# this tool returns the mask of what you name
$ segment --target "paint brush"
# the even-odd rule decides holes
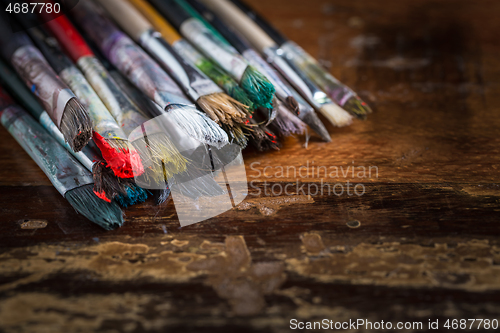
[[[245,121],[248,107],[237,101],[226,94],[211,80],[199,70],[180,57],[152,26],[145,17],[128,2],[121,0],[100,1],[100,3],[112,19],[136,42],[149,52],[177,83],[190,98],[213,120],[227,128],[229,133],[240,146],[245,147],[247,140],[243,133],[241,126]],[[232,127],[240,127],[233,130]]]
[[[223,0],[215,0],[211,1],[199,0],[214,12],[222,19],[240,33],[259,51],[264,54],[267,58],[280,72],[303,96],[313,107],[321,113],[335,126],[341,127],[352,124],[352,116],[336,104],[299,69],[293,64],[287,62],[281,55],[282,52],[278,49],[276,43],[256,24],[237,7],[233,3]]]
[[[307,74],[307,76],[326,92],[337,104],[352,114],[361,119],[365,119],[367,114],[371,113],[372,111],[368,104],[361,100],[355,92],[334,77],[319,64],[317,60],[295,43],[289,40],[276,29],[266,20],[241,1],[239,0],[231,0],[234,4],[259,26],[277,45],[285,53],[288,58]]]
[[[128,136],[132,131],[140,126],[147,120],[130,99],[119,87],[92,51],[90,47],[64,14],[50,21],[45,24],[65,50],[78,65],[107,108],[119,123],[124,133]],[[131,140],[132,146],[128,148],[132,151],[138,150],[144,165],[148,165],[154,170],[160,170],[161,166],[160,160],[170,161],[168,171],[174,173],[183,171],[186,167],[186,160],[171,143],[168,137],[160,127],[149,126],[149,137],[148,145],[144,144],[145,137],[137,137]],[[103,155],[107,161],[106,156],[115,157],[115,150],[103,148],[108,155]],[[129,178],[134,176],[134,171],[132,167],[128,169]],[[101,138],[97,137],[94,141],[103,142]],[[143,172],[136,172],[135,176],[139,175]],[[147,151],[143,151],[147,145]]]
[[[180,57],[197,68],[201,71],[220,87],[230,96],[248,107],[250,114],[254,111],[256,107],[250,99],[248,95],[238,84],[238,83],[213,62],[198,51],[187,41],[183,39],[171,25],[145,0],[129,0],[128,2],[134,6],[150,23],[161,35],[164,40],[169,44]]]
[[[116,202],[108,203],[98,198],[92,191],[93,181],[91,173],[75,160],[66,149],[59,145],[53,137],[38,123],[23,110],[10,102],[10,106],[6,106],[6,96],[3,89],[0,93],[1,114],[0,119],[2,124],[37,164],[50,180],[53,185],[78,213],[107,230],[115,229],[123,224],[123,214]]]
[[[52,67],[63,81],[73,90],[83,104],[87,109],[93,122],[94,138],[104,157],[117,176],[124,178],[129,178],[136,174],[140,174],[144,171],[139,155],[132,146],[129,145],[127,136],[123,130],[113,117],[97,95],[82,73],[77,69],[69,58],[63,53],[55,39],[42,27],[33,27],[27,30],[33,41]]]
[[[198,68],[220,86],[226,93],[240,102],[248,106],[251,113],[256,110],[256,106],[250,99],[244,90],[238,84],[235,80],[225,73],[223,69],[219,67],[194,48],[188,41],[184,40],[170,24],[148,3],[144,0],[128,0],[132,5],[144,15],[154,27],[179,55]],[[270,147],[278,147],[273,141],[276,141],[274,134],[268,135],[255,122],[251,121],[251,115],[247,117],[246,124],[251,127],[245,129],[246,135],[250,137],[253,145],[257,147],[261,151],[266,150]]]
[[[206,27],[212,31],[218,31],[223,42],[231,44],[239,52],[255,67],[264,74],[272,82],[276,89],[276,96],[280,99],[277,103],[277,118],[275,124],[271,126],[275,128],[282,136],[287,136],[293,133],[299,134],[304,132],[306,126],[293,114],[300,114],[300,108],[306,112],[315,112],[312,108],[300,98],[298,102],[294,96],[298,95],[288,84],[283,81],[273,68],[252,48],[247,40],[242,36],[234,31],[205,6],[200,2],[196,0],[177,0],[180,5],[192,15],[197,17]],[[310,122],[312,128],[318,132],[327,141],[331,140],[328,133],[319,119],[315,116],[303,118],[309,120],[315,119]],[[294,113],[290,115],[288,110]]]
[[[203,25],[199,20],[192,16],[186,11],[174,0],[149,0],[162,15],[168,19],[171,23],[181,34],[198,48],[208,57],[215,62],[234,78],[247,93],[251,99],[253,103],[260,107],[271,109],[275,89],[271,82],[261,73],[252,66],[233,48],[221,42],[219,38]]]
[[[71,12],[76,21],[98,47],[107,59],[140,90],[159,105],[189,136],[205,144],[221,147],[228,143],[227,134],[212,120],[194,108],[187,97],[168,74],[147,54],[126,35],[117,28],[95,3],[91,1],[85,1],[78,4]]]
[[[274,75],[274,71],[251,46],[247,41],[237,34],[204,5],[200,2],[195,0],[191,1],[176,0],[176,2],[192,16],[196,18],[201,22],[214,34],[217,32],[217,35],[221,41],[233,47],[253,66],[265,75],[274,86],[276,96],[293,112],[298,113],[298,104],[288,87],[282,82],[280,78]]]
[[[116,196],[119,202],[127,199],[122,197],[127,196],[130,191],[130,181],[123,180],[119,178],[112,172],[101,173],[96,166],[102,158],[90,145],[85,146],[80,152],[74,152],[65,141],[62,134],[50,118],[47,113],[37,101],[34,96],[23,83],[19,77],[4,62],[0,60],[0,83],[21,105],[26,110],[35,118],[56,141],[67,149],[87,170],[92,172],[94,183],[94,193],[99,197],[108,202]],[[136,194],[133,191],[130,197],[141,199],[144,195],[144,190],[138,187],[134,187],[134,191],[141,192]],[[131,201],[132,204],[140,201]],[[107,186],[99,186],[103,184]]]
[[[92,135],[92,122],[87,112],[73,92],[60,80],[39,51],[32,43],[28,36],[22,31],[13,34],[11,27],[8,26],[5,17],[0,17],[0,52],[4,59],[13,66],[25,83],[35,94],[44,107],[48,114],[52,120],[62,132],[65,140],[74,151],[80,151],[88,142]]]

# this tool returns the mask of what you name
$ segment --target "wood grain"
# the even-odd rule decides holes
[[[500,84],[498,1],[390,0],[384,2],[336,0],[252,0],[254,7],[313,55],[370,103],[375,112],[367,119],[341,129],[329,128],[333,141],[325,144],[313,136],[305,149],[303,137],[287,138],[280,152],[245,151],[244,157],[251,186],[247,204],[204,222],[180,229],[172,201],[157,208],[151,201],[126,210],[126,224],[119,230],[106,232],[77,215],[2,127],[0,134],[0,332],[50,331],[155,332],[175,331],[190,332],[288,332],[291,318],[307,321],[323,320],[420,321],[437,320],[478,318],[500,319],[500,243],[499,236],[500,184],[499,124]],[[305,187],[364,184],[364,195],[317,194],[290,204],[263,193],[297,182]],[[313,171],[313,166],[345,168],[355,166],[376,167],[379,175],[326,177]],[[280,174],[280,167],[298,170],[309,163],[302,175]]]

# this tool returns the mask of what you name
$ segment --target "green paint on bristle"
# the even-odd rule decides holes
[[[135,184],[130,184],[130,185],[126,187],[127,194],[126,195],[120,194],[116,197],[115,196],[115,200],[119,203],[119,205],[126,208],[127,207],[135,204],[144,202],[147,199],[148,195],[147,191],[138,186],[134,185]]]
[[[356,96],[352,96],[343,106],[344,109],[351,113],[358,118],[361,119],[365,120],[367,117],[367,113],[371,113],[371,109],[365,104],[365,106],[362,105],[363,103],[360,99],[355,97]]]
[[[256,106],[265,108],[272,109],[273,107],[272,103],[275,91],[275,88],[271,82],[262,74],[252,66],[248,66],[243,75],[240,85],[245,91]]]
[[[211,79],[218,85],[224,89],[227,94],[241,103],[249,107],[250,112],[253,112],[256,108],[256,107],[246,92],[239,86],[237,82],[224,72],[220,69],[213,63],[206,59],[204,59],[196,65],[199,69]]]

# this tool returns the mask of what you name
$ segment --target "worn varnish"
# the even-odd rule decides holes
[[[281,151],[262,154],[249,150],[244,153],[248,177],[253,183],[250,197],[236,208],[208,221],[180,229],[172,202],[157,208],[150,201],[126,210],[126,223],[121,229],[107,233],[75,213],[5,130],[0,128],[0,208],[0,331],[129,332],[178,331],[187,332],[288,332],[290,319],[323,320],[419,321],[473,318],[500,319],[500,242],[498,237],[500,209],[500,83],[498,1],[390,0],[384,2],[335,0],[286,1],[278,0],[252,0],[252,4],[283,31],[329,67],[334,75],[360,93],[376,110],[366,121],[356,121],[350,128],[330,129],[333,143],[323,143],[313,137],[305,150],[303,138],[288,138]],[[365,184],[365,195],[310,195],[296,192],[295,185],[289,190],[300,196],[265,197],[263,191],[277,185],[296,184],[296,175],[279,173],[280,166],[298,168],[306,164],[325,167],[376,166],[379,173],[361,179],[351,173],[323,180],[323,184]],[[321,186],[322,176],[308,168],[299,181],[307,186]]]

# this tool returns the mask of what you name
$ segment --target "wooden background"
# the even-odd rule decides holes
[[[0,332],[154,332],[236,332],[288,332],[290,319],[343,321],[356,319],[423,322],[439,319],[440,328],[448,318],[500,319],[500,246],[499,242],[500,184],[499,124],[500,86],[499,2],[495,0],[377,0],[251,0],[254,7],[277,25],[283,32],[323,62],[335,76],[356,90],[376,111],[365,121],[357,121],[346,129],[329,128],[334,141],[325,144],[313,137],[305,150],[303,138],[288,138],[281,151],[262,154],[249,150],[244,153],[248,176],[256,188],[264,189],[264,181],[283,185],[296,182],[296,177],[283,177],[274,173],[277,166],[299,166],[314,162],[314,166],[378,166],[378,177],[359,179],[351,176],[322,180],[331,184],[364,183],[365,195],[295,197],[296,201],[256,197],[254,188],[245,205],[202,223],[180,229],[172,202],[156,208],[149,202],[126,210],[126,223],[121,229],[107,233],[76,214],[4,129],[0,130]],[[310,175],[299,180],[307,184],[321,184],[321,177]],[[43,228],[27,229],[25,222],[40,220]],[[257,170],[272,166],[265,176],[249,167],[253,161]]]

